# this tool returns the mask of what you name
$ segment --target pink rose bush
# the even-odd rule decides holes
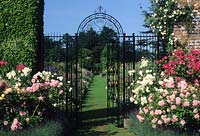
[[[140,107],[137,117],[140,122],[145,122],[150,124],[153,128],[162,127],[174,127],[188,129],[193,129],[200,130],[200,88],[199,84],[200,76],[200,50],[193,50],[184,52],[183,50],[174,50],[170,56],[166,56],[157,62],[159,68],[161,69],[155,74],[152,70],[148,70],[148,66],[146,67],[140,67],[139,72],[137,79],[133,84],[131,88],[133,93],[131,100]]]
[[[57,109],[65,107],[64,102],[65,104],[65,93],[63,83],[63,77],[51,72],[45,71],[39,72],[31,76],[32,69],[27,67],[20,63],[15,69],[11,70],[7,73],[5,75],[0,83],[0,112],[1,110],[0,119],[0,127],[6,130],[10,130],[15,131],[39,122],[43,121],[49,117]]]

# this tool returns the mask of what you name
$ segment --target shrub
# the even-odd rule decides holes
[[[200,61],[199,52],[198,50],[193,50],[184,52],[183,50],[176,50],[172,52],[172,55],[162,58],[162,60],[158,61],[158,65],[161,70],[155,74],[151,69],[147,70],[144,66],[139,73],[139,77],[134,83],[132,87],[133,96],[129,99],[140,106],[140,109],[137,117],[140,122],[145,122],[152,125],[153,128],[166,126],[167,127],[175,127],[187,129],[195,129],[200,130],[200,89],[198,81],[199,81],[199,67],[197,67]]]
[[[20,63],[17,67],[6,74],[6,77],[3,77],[4,81],[3,88],[1,84],[0,97],[0,104],[1,102],[0,108],[1,112],[0,119],[0,128],[7,130],[11,129],[13,131],[38,123],[46,119],[51,116],[56,109],[63,105],[64,101],[64,96],[63,83],[63,77],[53,73],[45,71],[39,72],[32,76],[30,74],[32,70]]]

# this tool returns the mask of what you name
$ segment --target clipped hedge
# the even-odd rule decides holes
[[[12,62],[12,66],[17,64],[22,63],[30,67],[38,66],[37,67],[41,68],[42,64],[42,60],[38,58],[42,58],[42,46],[43,26],[43,22],[44,4],[44,0],[3,0],[1,1],[0,2],[0,34],[0,59],[4,59],[10,62]]]

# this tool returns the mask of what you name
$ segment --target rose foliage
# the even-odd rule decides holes
[[[16,68],[9,71],[5,74],[1,74],[0,85],[0,112],[1,110],[0,119],[0,128],[6,130],[10,130],[15,131],[32,125],[43,121],[52,115],[53,112],[60,108],[59,105],[63,105],[64,101],[61,101],[64,96],[63,85],[63,77],[53,73],[47,71],[39,72],[31,76],[32,69],[27,67],[20,63]],[[6,70],[9,70],[8,66],[8,62],[4,61],[0,61],[0,70],[7,68]]]
[[[196,130],[200,130],[200,88],[199,84],[200,78],[200,50],[185,51],[181,49],[177,49],[172,52],[172,54],[164,57],[157,62],[158,68],[155,75],[151,69],[147,69],[148,64],[146,67],[140,67],[140,70],[138,71],[139,75],[136,81],[135,80],[130,88],[134,95],[129,99],[140,107],[137,117],[140,122],[145,122],[149,124],[154,128],[159,127],[171,127]],[[145,61],[149,63],[147,60],[142,60],[142,64]]]

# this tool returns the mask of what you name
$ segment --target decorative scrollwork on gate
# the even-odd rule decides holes
[[[113,30],[117,33],[118,36],[123,34],[123,30],[121,25],[117,19],[116,19],[112,16],[106,13],[106,11],[101,7],[103,6],[99,6],[95,12],[95,13],[88,16],[81,22],[78,28],[77,33],[79,34],[80,32],[84,32],[90,30],[92,27],[92,29],[98,31],[96,32],[101,32],[101,31],[103,27],[107,27]]]

